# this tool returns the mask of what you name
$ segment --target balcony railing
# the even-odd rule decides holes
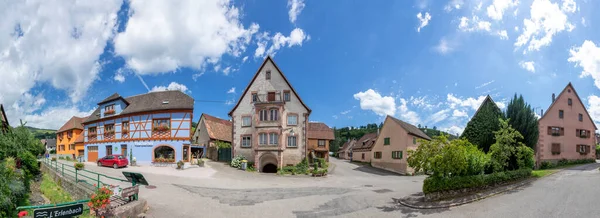
[[[255,104],[262,103],[282,103],[284,102],[282,98],[281,93],[275,93],[275,94],[270,96],[270,98],[269,99],[269,94],[255,94],[255,96],[253,98]]]

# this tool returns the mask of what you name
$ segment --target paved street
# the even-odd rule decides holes
[[[535,182],[527,187],[467,205],[441,210],[415,210],[393,204],[393,198],[398,198],[418,192],[421,188],[423,176],[400,176],[366,166],[332,159],[335,166],[331,174],[325,178],[299,177],[242,172],[231,168],[221,163],[209,162],[207,168],[195,168],[179,171],[169,168],[143,167],[131,167],[117,170],[88,164],[86,169],[104,173],[109,175],[122,177],[121,171],[140,171],[156,189],[140,188],[140,196],[148,200],[150,206],[149,217],[230,217],[242,215],[246,217],[567,217],[593,217],[600,212],[595,205],[600,191],[594,184],[600,180],[600,174],[596,164],[566,170]]]

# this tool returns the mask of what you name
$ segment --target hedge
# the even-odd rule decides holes
[[[569,165],[582,164],[590,163],[594,163],[597,161],[594,159],[578,159],[574,160],[560,159],[555,165],[554,163],[545,161],[540,164],[540,169],[549,169],[557,167],[565,166]]]
[[[429,177],[424,180],[423,191],[425,194],[430,193],[444,191],[455,190],[469,188],[480,188],[488,186],[492,186],[500,184],[505,182],[512,181],[524,178],[530,177],[532,170],[530,169],[519,169],[519,170],[500,172],[489,174],[466,176],[444,177]]]

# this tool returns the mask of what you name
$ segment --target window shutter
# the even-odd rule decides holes
[[[588,145],[586,145],[586,154],[589,154],[591,149],[590,150],[590,146]]]
[[[561,127],[560,130],[560,135],[563,136],[564,136],[564,128]]]
[[[576,131],[576,137],[580,137],[580,131],[578,128]]]
[[[551,135],[551,133],[552,129],[549,125],[547,129],[547,134],[550,135]]]
[[[580,150],[580,145],[576,145],[576,152],[579,152]]]

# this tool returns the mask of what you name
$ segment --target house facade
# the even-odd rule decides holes
[[[378,132],[376,133],[368,133],[364,135],[359,139],[356,142],[352,148],[352,155],[351,160],[354,161],[360,162],[364,162],[368,163],[371,162],[372,157],[371,150],[378,136]]]
[[[192,146],[198,146],[205,149],[204,156],[212,160],[217,161],[218,159],[218,150],[216,142],[218,141],[225,142],[231,144],[232,140],[232,122],[227,120],[220,119],[216,117],[203,113],[198,121],[196,129],[194,134],[192,138]]]
[[[335,139],[333,129],[329,128],[325,123],[315,122],[308,122],[308,131],[307,135],[308,141],[307,140],[308,148],[308,153],[311,157],[322,158],[329,162],[329,154],[330,142]]]
[[[129,158],[130,154],[137,159],[137,164],[145,165],[157,161],[164,161],[175,162],[180,160],[189,161],[192,157],[190,144],[194,99],[180,91],[158,91],[125,98],[116,93],[98,103],[98,107],[83,123],[84,129],[85,160],[94,162],[99,158],[112,154],[121,154]]]
[[[539,129],[539,137],[536,150],[536,163],[538,166],[543,162],[556,162],[562,159],[574,160],[575,159],[590,159],[595,158],[595,145],[594,133],[597,128],[588,112],[571,83],[569,83],[558,96],[552,95],[552,103],[546,111],[538,121]]]
[[[352,160],[352,149],[353,147],[356,143],[356,139],[351,139],[353,140],[347,140],[343,145],[338,152],[338,156],[340,159],[351,160]]]
[[[56,139],[43,139],[39,140],[41,141],[45,148],[47,152],[51,151],[52,150],[56,150]]]
[[[74,159],[81,156],[84,156],[84,150],[83,131],[84,129],[82,123],[88,117],[80,117],[72,116],[56,133],[56,153],[58,156],[67,157]]]
[[[380,134],[373,146],[372,151],[373,157],[371,161],[372,166],[378,168],[402,174],[413,174],[414,170],[407,165],[408,150],[415,150],[419,145],[419,139],[428,140],[432,139],[418,128],[412,125],[390,116],[387,116],[381,129]]]
[[[311,111],[302,100],[283,73],[271,58],[267,57],[259,68],[250,82],[229,114],[233,124],[232,141],[232,156],[243,156],[255,165],[260,172],[276,172],[278,168],[290,165],[295,165],[302,161],[307,155],[307,126]]]
[[[2,104],[0,104],[0,133],[4,133],[7,132],[10,126],[8,120],[8,119],[5,112]]]

